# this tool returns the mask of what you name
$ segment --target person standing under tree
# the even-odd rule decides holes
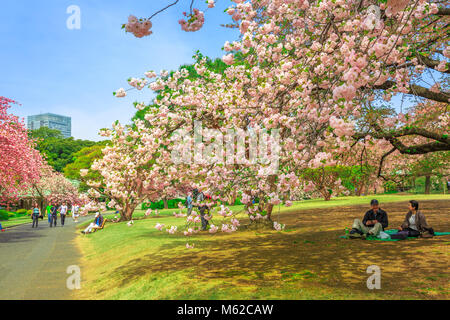
[[[186,199],[187,214],[188,216],[191,215],[193,207],[193,203],[192,205],[193,200],[190,192],[189,192]]]
[[[201,219],[202,229],[200,230],[204,231],[206,230],[209,223],[204,217],[207,207],[203,202],[205,199],[203,192],[199,191],[196,188],[193,193],[198,195],[195,198],[200,213]]]
[[[37,203],[34,203],[32,211],[32,217],[33,221],[32,228],[38,227],[38,221],[40,214],[40,209]]]
[[[67,207],[66,203],[63,203],[59,209],[60,213],[61,221],[61,225],[64,226],[66,214],[67,214],[68,207]]]
[[[57,224],[57,213],[58,207],[55,201],[52,203],[51,212],[50,227],[52,227],[54,225],[55,228]]]

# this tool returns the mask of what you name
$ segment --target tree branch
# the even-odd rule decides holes
[[[450,99],[450,92],[433,92],[426,88],[415,84],[411,84],[409,88],[408,94],[419,96],[428,99],[439,102],[448,103]],[[386,90],[396,86],[396,82],[388,80],[381,85],[373,86],[373,89],[377,89]]]

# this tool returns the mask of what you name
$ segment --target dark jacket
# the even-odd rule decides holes
[[[370,227],[374,227],[371,225],[367,226],[366,223],[367,221],[372,220],[377,220],[382,226],[384,231],[388,226],[388,218],[387,214],[384,210],[380,209],[377,210],[376,214],[374,213],[372,209],[368,211],[367,211],[364,216],[363,221],[362,221],[365,226]]]
[[[427,223],[424,215],[419,209],[416,213],[415,220],[416,227],[420,233],[422,233],[429,230],[430,228]],[[401,226],[403,228],[408,228],[410,225],[409,220],[412,216],[412,212],[410,211],[409,210],[405,217],[405,219]]]
[[[99,226],[102,226],[103,220],[104,219],[102,215],[100,214],[94,221],[95,224]]]
[[[57,215],[57,213],[58,207],[56,206],[52,206],[50,210],[51,214],[55,216]]]

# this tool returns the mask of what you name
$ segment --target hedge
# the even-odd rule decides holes
[[[152,209],[153,210],[160,209],[164,209],[164,203],[162,200],[157,202],[144,203],[143,202],[141,206],[142,210]],[[182,203],[184,206],[186,201],[185,199],[171,199],[167,201],[168,207],[170,209],[178,208],[178,203]]]
[[[0,209],[0,220],[4,220],[3,221],[10,219],[8,218],[12,218],[16,216],[17,215],[13,212],[10,212],[6,210],[2,209],[1,211]]]

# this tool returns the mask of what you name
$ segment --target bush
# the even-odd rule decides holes
[[[142,202],[141,209],[144,210],[150,209],[154,210],[159,209],[157,210],[164,209],[164,202],[161,200],[157,202],[143,203]],[[184,206],[186,201],[185,199],[171,199],[167,201],[168,207],[170,209],[178,208],[178,203],[182,203]]]
[[[16,214],[19,215],[23,215],[27,214],[27,210],[25,209],[20,209],[16,211]]]
[[[0,220],[9,220],[7,219],[15,217],[15,213],[4,210],[0,210]]]
[[[31,209],[26,212],[28,216],[31,216],[32,214],[32,210]]]

